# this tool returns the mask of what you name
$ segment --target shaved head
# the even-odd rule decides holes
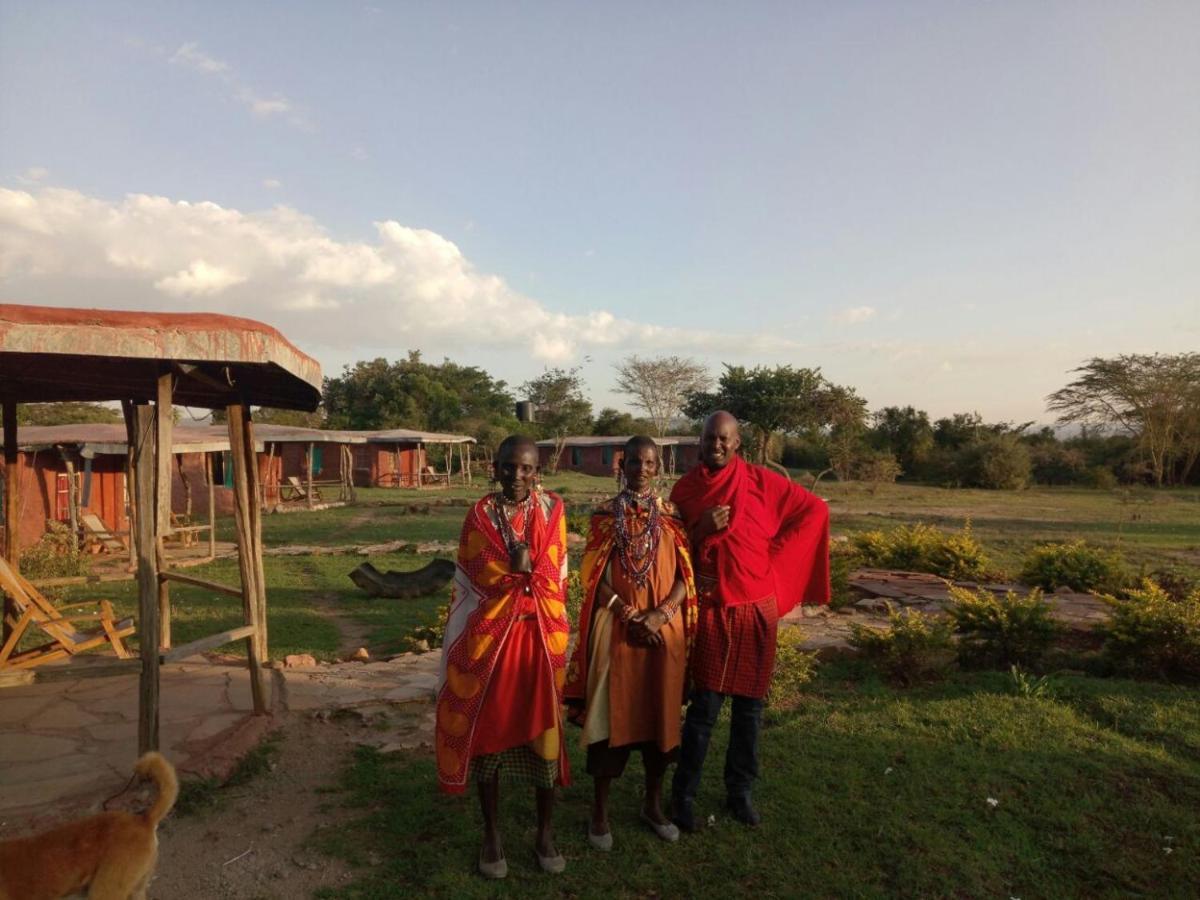
[[[504,460],[507,454],[513,454],[516,450],[529,449],[537,456],[537,445],[532,437],[522,434],[514,434],[506,437],[500,444],[497,449],[495,461],[500,462]]]
[[[703,463],[710,469],[721,469],[735,458],[741,445],[740,428],[737,418],[727,411],[719,410],[708,416],[704,423],[700,444],[700,453]]]

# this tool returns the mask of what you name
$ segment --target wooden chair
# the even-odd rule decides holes
[[[298,500],[306,500],[308,497],[308,493],[303,482],[302,483],[298,476],[286,476],[287,485],[281,486],[281,499],[285,501]],[[313,499],[316,503],[321,501],[321,496],[319,488],[314,484],[312,491],[313,495]],[[290,492],[286,496],[284,492]]]
[[[104,600],[94,601],[98,614],[66,614],[56,607],[27,580],[12,569],[6,560],[0,558],[0,589],[11,597],[16,607],[17,618],[11,621],[12,632],[0,651],[0,669],[32,667],[110,644],[118,657],[124,659],[131,656],[122,639],[134,634],[136,629],[131,618],[116,621],[110,601]],[[36,626],[53,640],[46,644],[16,653],[15,648],[31,625]],[[76,622],[99,622],[99,628],[88,631],[77,630]]]
[[[119,533],[112,531],[99,516],[92,512],[80,512],[80,521],[83,526],[85,537],[88,541],[100,544],[107,552],[116,553],[126,553],[129,547],[122,539]]]

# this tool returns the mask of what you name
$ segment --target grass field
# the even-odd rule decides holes
[[[640,763],[635,759],[613,789],[614,850],[608,855],[590,850],[583,836],[591,790],[572,728],[574,786],[564,791],[555,816],[560,850],[568,857],[568,871],[558,878],[541,875],[533,861],[532,792],[512,789],[503,793],[502,826],[511,873],[504,884],[486,883],[474,873],[481,822],[474,797],[448,798],[435,795],[433,758],[421,753],[382,756],[362,748],[344,776],[345,804],[365,812],[355,823],[319,837],[321,849],[362,865],[370,854],[385,860],[351,888],[326,897],[381,898],[408,895],[470,897],[731,897],[886,897],[1194,897],[1200,873],[1200,696],[1193,690],[1115,680],[1062,677],[1051,699],[1014,696],[1007,676],[991,673],[963,675],[941,684],[901,692],[860,677],[847,666],[829,668],[812,684],[799,710],[771,713],[762,739],[762,777],[755,791],[765,824],[753,833],[721,815],[721,765],[728,726],[718,725],[697,808],[717,816],[713,826],[672,846],[664,844],[639,825]]]

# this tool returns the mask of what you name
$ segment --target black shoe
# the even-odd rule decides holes
[[[727,808],[734,819],[749,827],[758,827],[761,821],[761,817],[752,804],[749,795],[732,797],[727,798]]]
[[[697,832],[697,826],[694,815],[692,801],[687,801],[673,802],[672,806],[671,819],[674,823],[682,832],[693,833]]]

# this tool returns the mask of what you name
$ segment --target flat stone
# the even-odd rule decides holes
[[[3,791],[0,791],[0,810],[21,809],[38,805],[55,803],[65,798],[86,793],[94,793],[99,797],[105,786],[112,783],[112,774],[106,769],[92,768],[70,774],[57,774],[32,781],[20,773],[10,781],[5,778]]]
[[[61,699],[31,719],[25,726],[32,731],[68,729],[99,723],[101,719],[82,709],[77,704],[65,699]]]
[[[47,761],[77,752],[79,741],[74,739],[33,734],[25,732],[11,731],[0,733],[0,761],[6,768],[14,764],[38,760]],[[0,782],[6,783],[14,776],[11,768],[0,777]]]
[[[55,701],[61,694],[60,692],[50,693],[44,691],[41,695],[29,696],[14,696],[7,691],[0,695],[0,708],[3,712],[4,727],[8,727],[21,722],[37,713]]]
[[[204,717],[195,728],[187,734],[187,742],[207,740],[236,725],[245,719],[245,714],[234,712]]]
[[[384,696],[387,700],[397,702],[405,702],[424,699],[432,699],[435,695],[435,690],[420,686],[406,685],[387,692]]]

